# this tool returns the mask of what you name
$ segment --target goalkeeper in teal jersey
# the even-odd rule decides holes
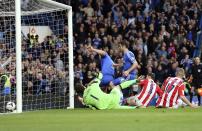
[[[85,105],[93,109],[133,109],[137,107],[133,106],[122,106],[121,103],[122,105],[123,96],[121,90],[122,89],[126,88],[136,83],[137,80],[132,80],[124,82],[121,84],[117,86],[111,87],[112,89],[110,93],[109,94],[105,93],[101,90],[99,85],[101,81],[100,81],[102,77],[102,74],[100,73],[98,78],[95,79],[91,81],[85,89],[83,94],[83,98],[81,97],[79,97],[79,100]]]

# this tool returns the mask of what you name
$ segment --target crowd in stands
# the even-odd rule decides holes
[[[52,93],[59,92],[63,94],[64,94],[68,84],[67,75],[68,77],[68,49],[67,45],[62,37],[51,36],[47,36],[45,40],[41,43],[37,42],[37,38],[33,39],[33,38],[28,39],[28,41],[23,41],[22,49],[23,69],[23,79],[24,85],[26,85],[28,94],[37,94],[45,92],[54,92]],[[32,43],[32,42],[36,42],[37,43]]]
[[[23,25],[40,25],[42,26],[49,25],[53,33],[52,35],[45,37],[43,42],[39,42],[39,38],[43,37],[35,33],[31,32],[27,34],[22,33],[23,36],[22,41],[22,88],[23,94],[34,95],[38,95],[46,93],[51,93],[55,94],[64,95],[68,93],[68,53],[67,28],[66,23],[67,25],[67,18],[63,16],[66,15],[65,12],[60,11],[56,13],[58,14],[52,13],[46,13],[37,15],[33,15],[22,17]],[[15,47],[15,20],[11,17],[0,17],[1,21],[0,31],[2,35],[0,39],[0,64],[3,64],[9,57],[13,57],[10,63],[6,66],[4,68],[0,67],[0,95],[8,95],[16,93],[16,83],[15,76],[16,72],[16,67],[15,60],[16,62]],[[33,2],[31,1],[27,0],[22,4],[26,5],[27,3],[27,8],[32,5],[28,2]],[[61,27],[61,22],[63,24]],[[57,17],[60,15],[60,18]]]
[[[196,45],[197,33],[200,29],[201,5],[195,0],[127,0],[76,0],[71,3],[73,7],[74,15],[74,44],[75,68],[76,78],[84,83],[87,83],[93,75],[95,71],[99,70],[100,66],[100,57],[95,54],[90,54],[86,49],[87,45],[92,45],[93,47],[105,50],[112,58],[116,63],[120,63],[122,60],[122,55],[118,50],[118,44],[124,42],[128,43],[130,49],[135,55],[137,61],[140,66],[138,70],[138,75],[144,75],[149,72],[155,73],[155,80],[161,85],[167,76],[175,76],[176,69],[179,67],[183,67],[186,71],[187,74],[189,74],[190,69],[193,64],[194,51],[198,48]],[[117,76],[119,76],[122,70],[117,69]]]
[[[23,71],[22,78],[23,82],[22,85],[23,89],[23,93],[31,95],[33,94],[52,93],[59,93],[64,95],[67,91],[68,83],[68,49],[67,44],[63,38],[61,37],[51,36],[47,36],[43,42],[42,43],[38,42],[38,36],[36,35],[30,35],[28,34],[27,38],[22,41],[22,73]],[[16,66],[15,61],[15,56],[14,52],[10,52],[10,50],[5,50],[9,48],[10,47],[5,44],[0,45],[3,47],[1,53],[1,63],[4,63],[7,59],[7,58],[11,56],[12,58],[12,63],[8,65],[5,69],[1,70],[2,75],[6,74],[9,78],[3,77],[1,77],[1,92],[3,93],[4,88],[6,88],[5,85],[4,85],[8,78],[10,81],[10,76],[15,76],[15,70]],[[14,81],[9,84],[9,86],[12,90],[12,92],[15,92],[15,87],[16,85]]]

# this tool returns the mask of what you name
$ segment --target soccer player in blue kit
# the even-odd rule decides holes
[[[110,81],[110,85],[118,85],[123,82],[129,80],[134,80],[136,78],[137,74],[138,63],[137,62],[135,58],[135,55],[129,50],[128,49],[128,45],[127,43],[123,43],[119,45],[119,49],[123,52],[124,56],[123,54],[123,67],[122,67],[123,69],[122,76],[117,78],[111,82]]]
[[[110,85],[108,84],[115,79],[114,78],[115,70],[113,64],[114,66],[114,63],[110,56],[109,57],[108,53],[102,50],[93,48],[92,46],[89,46],[88,49],[91,52],[95,52],[101,56],[101,72],[103,75],[102,79],[101,80],[100,86],[102,87],[106,87]]]

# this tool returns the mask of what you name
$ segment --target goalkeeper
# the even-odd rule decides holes
[[[136,83],[138,81],[136,80],[137,79],[124,82],[121,84],[117,86],[111,87],[112,90],[111,91],[109,94],[104,93],[100,88],[99,85],[101,81],[102,77],[102,76],[101,72],[98,76],[98,78],[96,78],[89,83],[85,89],[83,95],[83,99],[82,97],[78,97],[79,101],[83,103],[82,104],[87,106],[93,109],[133,109],[137,107],[133,106],[124,106],[120,105],[122,104],[123,96],[121,90],[122,89],[126,88]]]

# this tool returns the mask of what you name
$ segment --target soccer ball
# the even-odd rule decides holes
[[[10,103],[9,101],[6,105],[6,109],[9,111],[14,111],[16,106],[15,103],[10,101]]]

